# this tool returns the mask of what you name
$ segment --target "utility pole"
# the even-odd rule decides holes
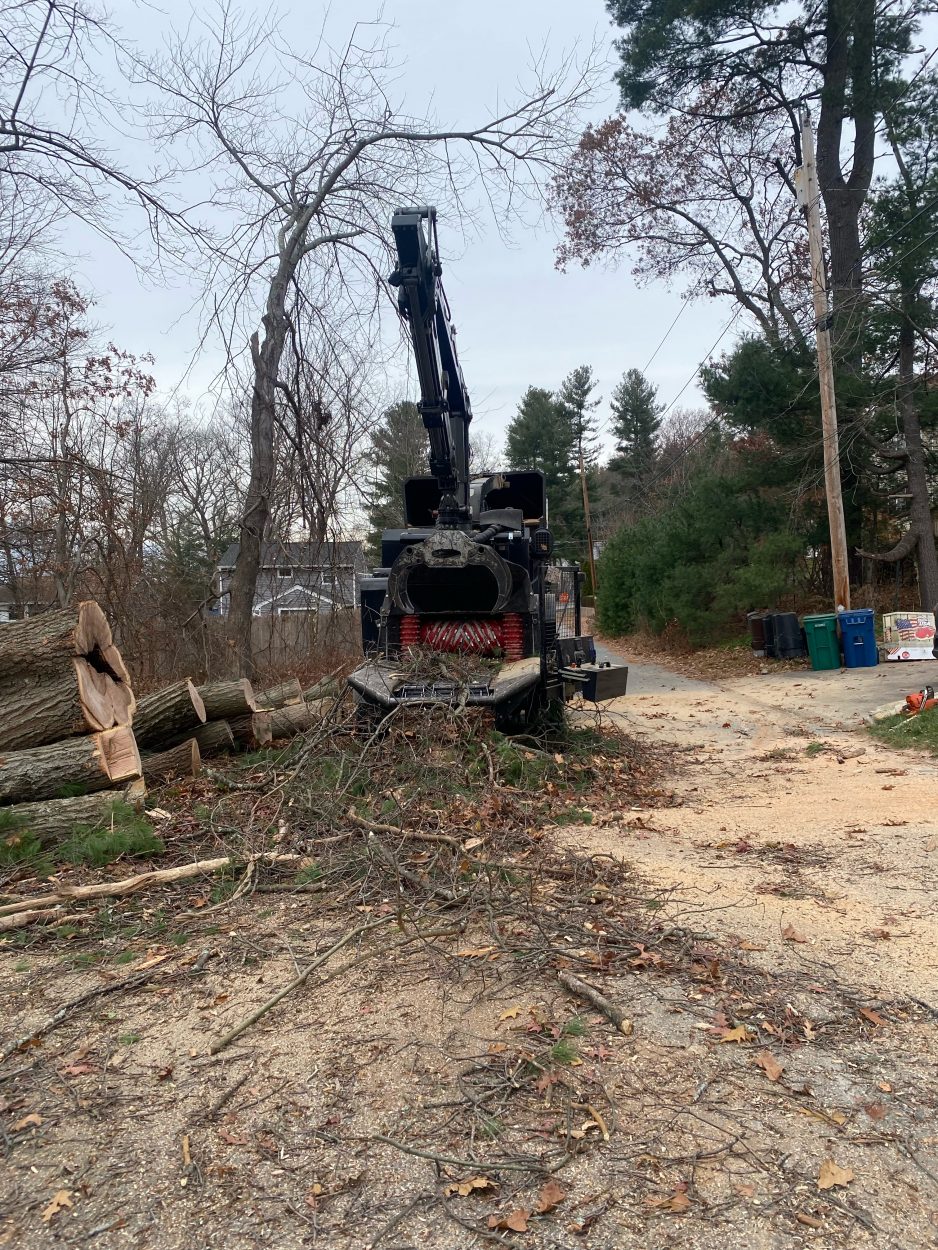
[[[588,556],[591,576],[593,596],[596,595],[598,588],[591,523],[591,516],[587,482],[582,451],[582,447],[579,452],[579,472],[580,472],[588,547]]]
[[[817,176],[813,131],[809,111],[801,107],[802,166],[795,172],[799,202],[804,210],[808,229],[822,419],[825,481],[830,534],[835,607],[849,609],[850,593],[846,535],[841,484],[839,444],[831,344],[830,312],[820,222],[820,191]]]

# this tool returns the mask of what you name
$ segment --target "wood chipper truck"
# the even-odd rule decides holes
[[[578,566],[555,560],[543,474],[537,471],[509,471],[473,477],[470,468],[469,437],[471,407],[456,348],[449,307],[442,287],[435,208],[417,207],[398,210],[391,222],[398,263],[389,280],[398,293],[398,307],[412,340],[421,395],[419,407],[429,442],[429,474],[408,479],[404,487],[405,528],[384,531],[380,565],[359,586],[364,663],[348,677],[363,709],[378,714],[402,705],[480,705],[492,708],[497,726],[507,732],[533,731],[545,715],[577,694],[597,702],[624,694],[628,669],[623,665],[597,662],[593,638],[581,632],[581,573]]]

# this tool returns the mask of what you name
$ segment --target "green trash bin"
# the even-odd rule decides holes
[[[834,613],[804,616],[803,623],[813,671],[837,669],[842,666],[837,617]]]

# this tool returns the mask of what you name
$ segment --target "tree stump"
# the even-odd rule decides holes
[[[230,720],[248,715],[259,710],[250,681],[246,677],[238,680],[214,682],[200,686],[198,692],[203,701],[207,721],[222,720]]]
[[[134,719],[134,728],[139,745],[146,747],[158,747],[170,742],[184,733],[188,733],[207,720],[204,704],[198,691],[188,678],[141,699],[137,707]]]
[[[141,761],[132,729],[124,725],[89,735],[65,739],[56,743],[0,755],[0,803],[5,804],[40,801],[61,796],[63,788],[74,786],[90,791],[104,790],[141,776]]]
[[[145,754],[142,758],[144,779],[149,782],[162,782],[175,778],[194,778],[199,775],[201,760],[199,745],[195,738],[190,738],[179,744],[159,753],[153,754]]]

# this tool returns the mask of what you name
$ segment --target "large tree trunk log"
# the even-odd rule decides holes
[[[197,728],[192,735],[198,744],[202,758],[214,755],[228,753],[235,749],[235,740],[228,722],[221,720],[209,722]]]
[[[84,657],[99,671],[110,670],[117,681],[129,684],[129,676],[113,640],[108,622],[98,604],[89,600],[61,610],[47,612],[21,621],[8,622],[0,635],[0,680],[25,672],[57,675],[73,657]]]
[[[228,723],[236,745],[241,749],[253,749],[264,746],[270,743],[272,739],[271,726],[271,718],[274,713],[266,711],[259,711],[247,716],[233,718]]]
[[[194,778],[199,775],[201,760],[199,745],[195,738],[189,738],[183,742],[162,752],[154,754],[147,754],[142,757],[143,773],[146,781],[157,783],[180,777]]]
[[[303,698],[307,701],[313,701],[340,694],[340,681],[333,675],[329,675],[316,683],[311,687],[303,691]]]
[[[130,724],[135,704],[130,686],[92,667],[87,660],[76,657],[65,663],[59,675],[44,673],[37,676],[27,672],[0,681],[0,749],[23,749],[57,741],[66,737]]]
[[[122,726],[86,736],[67,739],[60,742],[27,750],[0,754],[0,804],[40,801],[58,796],[64,787],[79,786],[89,791],[108,789],[117,783],[141,777],[141,763],[132,728]]]
[[[259,710],[279,709],[285,706],[302,703],[304,695],[299,680],[294,678],[267,689],[256,696],[257,706]]]
[[[116,802],[133,805],[135,797],[133,786],[143,786],[137,782],[122,790],[103,790],[87,795],[11,805],[3,809],[5,820],[13,830],[31,833],[41,844],[65,841],[80,827],[96,829],[110,824]]]
[[[138,743],[142,746],[160,746],[194,729],[198,725],[206,721],[206,711],[199,693],[189,679],[184,680],[144,698],[138,704],[134,720],[134,727]]]
[[[313,724],[319,719],[311,708],[304,703],[299,705],[291,705],[270,712],[270,728],[273,739],[293,737],[310,729]]]
[[[249,679],[243,678],[239,680],[215,682],[199,687],[199,694],[204,704],[207,721],[224,720],[246,716],[258,710],[258,704]]]

